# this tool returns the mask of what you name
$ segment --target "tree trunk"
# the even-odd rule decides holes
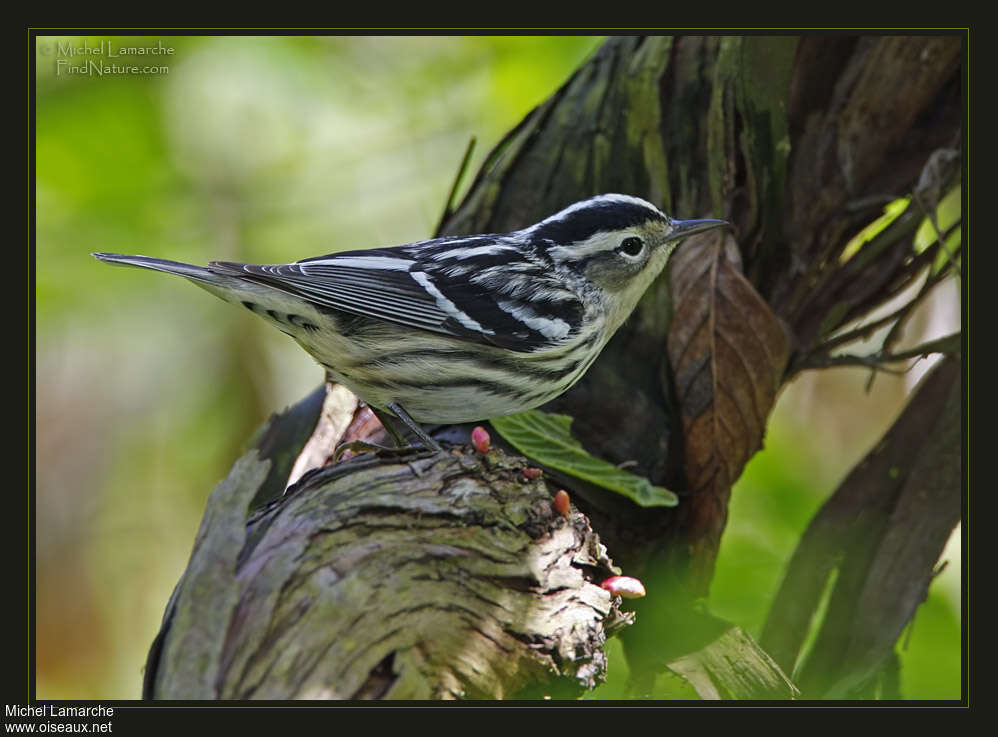
[[[889,343],[874,357],[833,356],[832,350],[867,332],[848,326],[922,278],[918,300],[958,266],[959,248],[949,253],[939,241],[916,253],[913,233],[942,196],[960,183],[961,37],[835,37],[628,37],[611,39],[548,100],[525,118],[490,154],[461,204],[442,218],[441,234],[504,232],[537,221],[571,202],[606,191],[643,196],[679,218],[724,217],[733,233],[690,238],[580,383],[544,409],[573,416],[573,432],[589,452],[681,493],[676,508],[647,508],[549,469],[542,479],[525,480],[521,470],[536,463],[500,450],[394,462],[364,456],[311,471],[283,495],[288,479],[327,462],[336,441],[377,436],[377,424],[340,387],[320,390],[268,424],[261,438],[211,496],[192,559],[172,598],[147,665],[145,695],[154,698],[498,698],[519,695],[575,695],[604,679],[604,639],[620,629],[639,682],[669,667],[706,697],[788,697],[798,693],[786,677],[806,622],[781,614],[809,555],[806,537],[764,636],[775,662],[738,629],[703,612],[732,484],[760,443],[778,388],[800,370],[852,362],[875,367],[899,358]],[[909,503],[911,485],[895,484],[888,504],[876,495],[850,495],[850,513],[890,520],[865,560],[894,555],[912,586],[872,597],[873,578],[838,590],[844,612],[871,605],[877,610],[849,620],[831,642],[861,642],[857,631],[882,612],[874,656],[842,658],[835,666],[835,684],[856,683],[883,665],[928,579],[944,535],[958,519],[960,462],[943,464],[931,484],[939,505]],[[617,571],[606,550],[627,575],[654,578],[659,588],[636,603],[637,622],[597,582]],[[845,247],[892,199],[912,197],[902,215],[857,248]],[[933,428],[942,409],[916,400],[898,423]],[[896,536],[925,526],[940,504],[949,511],[924,537],[901,545]],[[945,431],[933,453],[958,459],[959,432]],[[567,518],[553,510],[551,493],[567,488],[575,505]],[[916,452],[912,433],[891,430],[897,454]],[[942,394],[959,391],[961,363],[951,360]],[[925,349],[959,353],[959,337]],[[441,437],[465,440],[468,428],[444,428]],[[823,681],[812,695],[844,694]],[[913,304],[891,316],[900,325]]]

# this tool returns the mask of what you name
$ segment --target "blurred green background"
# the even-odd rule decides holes
[[[471,172],[503,134],[556,89],[602,42],[595,37],[38,37],[36,51],[37,248],[36,253],[36,564],[37,697],[41,699],[137,699],[144,660],[171,590],[185,567],[207,494],[239,454],[248,436],[270,413],[298,400],[321,382],[322,373],[307,355],[277,331],[178,279],[104,266],[88,256],[93,251],[136,253],[199,263],[215,259],[274,263],[340,250],[398,244],[431,236],[470,136],[479,138]],[[903,377],[879,377],[868,395],[862,370],[836,370],[800,377],[780,398],[765,445],[735,489],[711,600],[715,612],[758,634],[786,562],[803,527],[840,480],[890,425],[927,361]],[[911,699],[960,697],[959,537],[943,555],[952,563],[933,585],[902,656],[902,692]],[[99,76],[71,71],[84,57],[70,55],[66,45],[93,47],[116,47],[157,45],[175,49],[172,55],[129,57],[127,63],[166,69]],[[947,334],[960,325],[958,290],[949,283],[912,323],[905,342]],[[609,680],[594,696],[624,696],[627,668],[614,642]]]

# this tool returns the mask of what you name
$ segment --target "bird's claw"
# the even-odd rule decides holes
[[[420,445],[409,445],[397,447],[384,446],[361,440],[355,440],[340,444],[335,450],[333,456],[333,461],[337,463],[345,452],[350,451],[357,455],[372,452],[381,457],[399,458],[411,455],[427,455],[442,452],[438,449],[433,449]]]

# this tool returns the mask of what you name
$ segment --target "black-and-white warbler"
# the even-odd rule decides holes
[[[204,267],[140,256],[94,253],[101,261],[158,270],[183,276],[228,302],[240,304],[292,337],[325,368],[330,379],[342,383],[373,407],[390,412],[411,427],[425,445],[438,447],[415,423],[457,423],[489,419],[534,408],[564,393],[583,375],[662,270],[680,238],[726,224],[719,220],[674,220],[643,199],[619,194],[606,194],[578,202],[532,226],[511,233],[439,238],[395,247],[337,253],[284,265],[255,265],[215,261]]]

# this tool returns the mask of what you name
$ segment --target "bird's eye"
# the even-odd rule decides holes
[[[617,250],[626,255],[634,257],[639,255],[642,251],[644,247],[644,243],[640,237],[628,237],[622,241]]]

